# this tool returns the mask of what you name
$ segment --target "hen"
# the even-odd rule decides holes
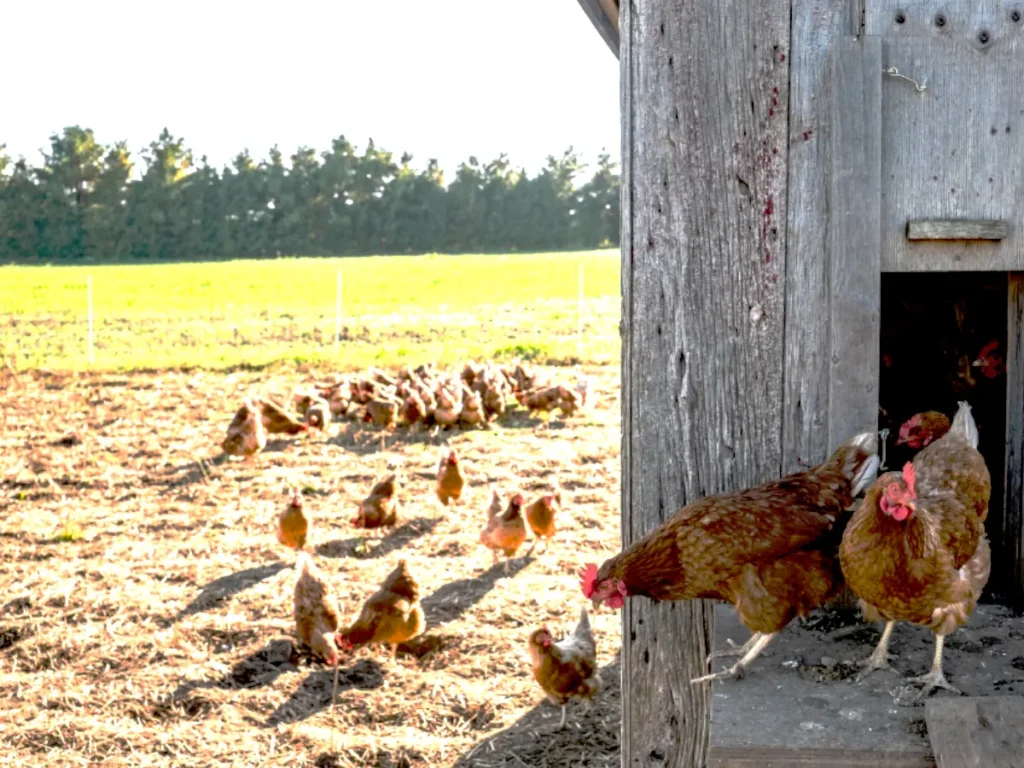
[[[740,660],[729,670],[695,679],[695,683],[728,675],[739,678],[775,635],[796,616],[807,614],[836,593],[842,584],[837,557],[839,522],[855,496],[872,481],[878,464],[876,433],[861,433],[842,444],[823,464],[747,490],[711,496],[690,503],[670,519],[597,568],[593,563],[581,571],[581,589],[596,607],[602,603],[614,609],[622,606],[626,597],[640,595],[656,600],[719,599],[733,603],[742,623],[754,633],[744,646],[710,656],[740,655]]]
[[[968,404],[962,401],[947,433],[923,449],[899,472],[884,473],[869,489],[843,534],[840,552],[842,570],[850,589],[859,597],[866,619],[887,621],[880,642],[866,662],[862,677],[876,669],[891,669],[887,650],[895,622],[901,620],[927,626],[937,635],[932,671],[912,680],[923,685],[920,698],[940,687],[956,692],[942,673],[943,638],[965,623],[975,607],[990,573],[990,548],[984,529],[992,483],[983,457],[977,450],[978,432]]]
[[[405,560],[400,560],[395,569],[386,577],[379,590],[369,597],[363,605],[360,614],[350,627],[338,633],[336,637],[338,643],[349,649],[371,643],[388,644],[393,659],[398,644],[409,640],[421,634],[425,627],[425,616],[419,601],[419,585],[409,572]]]
[[[278,542],[293,549],[300,550],[304,548],[309,533],[310,523],[309,517],[306,513],[301,495],[294,493],[288,507],[279,514],[276,534]]]
[[[504,512],[494,513],[493,499],[488,521],[480,536],[480,542],[491,549],[495,565],[498,561],[498,549],[507,557],[504,566],[506,575],[509,571],[509,560],[524,542],[526,538],[526,525],[522,514],[523,496],[518,493],[513,496]]]
[[[236,413],[228,427],[226,436],[220,445],[225,454],[244,456],[247,461],[251,461],[252,457],[266,446],[267,434],[264,428],[258,409],[249,401],[245,401]]]
[[[263,425],[268,434],[282,434],[295,435],[309,431],[310,426],[299,421],[281,406],[268,399],[259,398],[255,401],[260,408]]]
[[[561,502],[561,491],[557,483],[551,492],[543,495],[526,508],[526,520],[535,538],[527,553],[529,555],[540,540],[544,538],[546,551],[548,541],[556,532],[555,517],[560,508]]]
[[[388,527],[396,525],[399,505],[397,496],[400,485],[396,474],[393,473],[374,485],[369,495],[361,502],[357,516],[351,520],[355,526],[367,528]]]
[[[337,663],[337,647],[334,634],[338,629],[339,621],[336,605],[336,600],[326,580],[313,563],[308,553],[300,552],[296,564],[297,578],[294,597],[294,614],[298,639],[332,665]]]
[[[458,458],[454,449],[449,449],[446,455],[442,456],[438,466],[436,480],[436,495],[440,502],[447,507],[451,501],[458,502],[461,497],[464,486],[464,480]]]
[[[919,450],[948,432],[951,426],[948,418],[945,414],[938,411],[926,411],[914,415],[901,425],[895,446],[905,445],[912,449]]]
[[[551,702],[561,707],[561,718],[558,728],[564,727],[566,718],[566,705],[571,698],[582,698],[588,701],[601,689],[602,682],[597,671],[596,656],[596,647],[585,606],[581,611],[579,622],[573,632],[560,642],[554,642],[551,634],[546,627],[535,630],[530,636],[528,643],[533,676]]]

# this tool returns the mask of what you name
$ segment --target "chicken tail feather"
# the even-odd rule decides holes
[[[849,480],[851,484],[851,496],[856,496],[873,481],[879,466],[878,448],[879,446],[877,432],[865,432],[854,436],[839,446],[828,463],[838,467]]]
[[[965,437],[972,447],[977,449],[979,438],[978,428],[972,414],[971,407],[967,401],[960,401],[957,412],[953,419],[950,431],[953,433],[958,433]]]
[[[573,636],[577,638],[582,639],[594,644],[594,640],[586,606],[582,606],[579,622],[573,632]]]

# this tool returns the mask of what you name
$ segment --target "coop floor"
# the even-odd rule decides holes
[[[752,748],[880,752],[929,752],[923,702],[914,702],[917,690],[892,673],[878,672],[855,684],[856,662],[869,655],[880,636],[881,625],[863,624],[852,613],[828,612],[792,624],[771,643],[743,680],[717,683],[713,695],[712,745],[714,749]],[[950,682],[969,696],[1024,694],[1024,618],[1015,618],[1001,606],[981,605],[968,624],[949,637],[945,645],[944,670]],[[892,663],[903,676],[922,674],[930,669],[935,637],[928,629],[897,623],[890,650],[898,656]],[[739,623],[730,605],[716,608],[716,648],[726,648],[726,637],[742,643],[750,634]],[[941,690],[932,696],[952,696]]]

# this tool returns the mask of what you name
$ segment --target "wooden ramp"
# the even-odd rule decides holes
[[[986,696],[982,697],[938,698],[926,702],[925,718],[937,768],[1018,768],[1024,764],[1024,696]]]

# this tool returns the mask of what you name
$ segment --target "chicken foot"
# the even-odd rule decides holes
[[[692,684],[730,677],[734,679],[741,679],[744,675],[747,666],[755,660],[769,643],[776,633],[760,634],[760,636],[748,643],[749,647],[739,661],[731,667],[718,673],[712,673],[690,680]]]
[[[872,654],[861,663],[863,668],[856,678],[856,682],[860,682],[873,672],[877,670],[886,670],[898,673],[890,663],[890,655],[887,650],[896,621],[887,621],[880,640]]]
[[[709,664],[713,659],[720,658],[737,656],[741,657],[748,652],[764,633],[758,632],[753,633],[748,641],[742,645],[737,644],[731,638],[726,638],[726,642],[730,647],[726,649],[715,651],[708,655],[706,660]]]
[[[942,688],[958,695],[962,695],[961,691],[950,684],[944,675],[942,668],[942,655],[945,635],[936,635],[935,651],[931,670],[924,675],[908,678],[908,682],[921,683],[924,687],[916,698],[919,700],[925,697],[937,688]]]

